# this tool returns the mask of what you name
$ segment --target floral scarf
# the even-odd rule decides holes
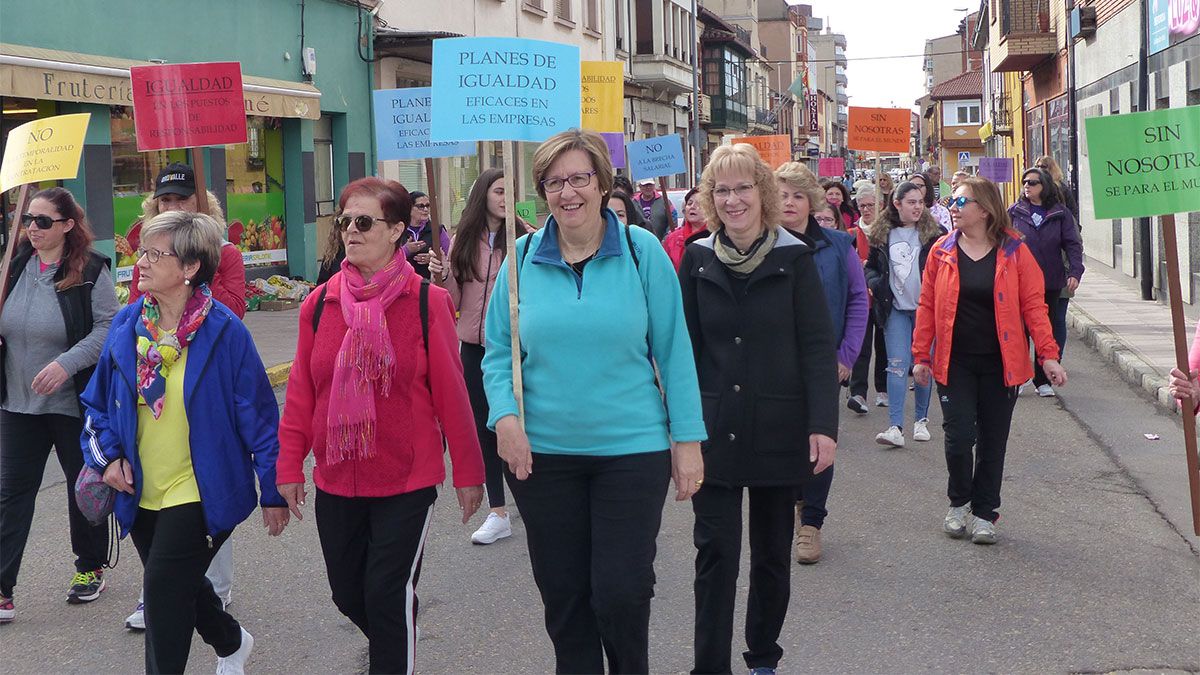
[[[200,284],[186,303],[178,327],[173,331],[162,330],[158,325],[161,318],[159,303],[149,294],[143,296],[141,319],[135,326],[137,345],[137,359],[136,363],[138,402],[149,407],[155,419],[159,418],[163,409],[167,379],[173,366],[178,360],[183,350],[192,342],[212,307],[213,303],[211,292],[207,284]]]
[[[339,299],[342,315],[348,328],[336,357],[329,406],[326,462],[335,464],[351,457],[368,458],[376,455],[376,393],[384,397],[389,395],[395,363],[395,355],[385,313],[395,299],[408,293],[408,279],[414,267],[406,260],[402,246],[387,264],[366,282],[357,268],[347,261],[342,261]]]

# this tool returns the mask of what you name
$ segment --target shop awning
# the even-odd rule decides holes
[[[148,65],[147,62],[0,43],[0,96],[7,96],[108,105],[132,106],[132,94],[129,76],[129,66]],[[243,95],[246,114],[255,116],[297,118],[315,120],[320,118],[320,91],[310,84],[250,76],[243,73]]]

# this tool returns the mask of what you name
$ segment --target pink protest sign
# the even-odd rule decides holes
[[[247,127],[239,62],[216,62],[169,65],[135,66],[130,68],[137,146],[139,151],[146,151],[246,143]]]
[[[845,162],[844,158],[838,157],[828,157],[826,158],[820,158],[818,164],[818,175],[822,177],[840,177],[844,175],[845,171]]]

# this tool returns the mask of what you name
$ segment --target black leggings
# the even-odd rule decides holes
[[[499,458],[496,434],[487,427],[489,408],[483,385],[481,364],[485,353],[484,348],[480,345],[463,342],[460,349],[465,382],[468,392],[485,467],[485,483],[490,508],[500,508],[506,505],[503,472],[503,461]]]
[[[32,415],[0,411],[0,543],[0,596],[12,597],[24,551],[32,527],[36,500],[51,447],[55,448],[66,483],[71,544],[77,573],[100,569],[106,561],[108,545],[108,525],[91,526],[80,511],[74,498],[74,485],[83,465],[80,437],[82,422],[80,418],[55,414]]]
[[[887,360],[886,347],[882,327],[876,324],[873,310],[868,312],[868,318],[861,350],[858,358],[853,366],[849,386],[850,394],[866,397],[868,390],[868,377],[869,371],[873,371],[873,379],[876,393],[887,393],[886,370]],[[874,346],[875,356],[874,368],[871,367],[872,346]]]

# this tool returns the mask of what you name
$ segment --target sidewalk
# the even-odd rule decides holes
[[[281,311],[261,311],[247,312],[243,321],[250,331],[260,356],[267,370],[272,387],[278,387],[286,383],[295,354],[299,317],[299,308]]]
[[[1089,258],[1086,262],[1087,272],[1069,308],[1068,323],[1083,342],[1098,351],[1104,359],[1111,361],[1127,381],[1145,390],[1167,413],[1174,414],[1176,407],[1167,390],[1167,375],[1175,365],[1170,308],[1161,302],[1141,300],[1138,281]],[[1185,304],[1186,333],[1189,346],[1195,329],[1197,310]],[[1070,346],[1065,357],[1069,360]]]

